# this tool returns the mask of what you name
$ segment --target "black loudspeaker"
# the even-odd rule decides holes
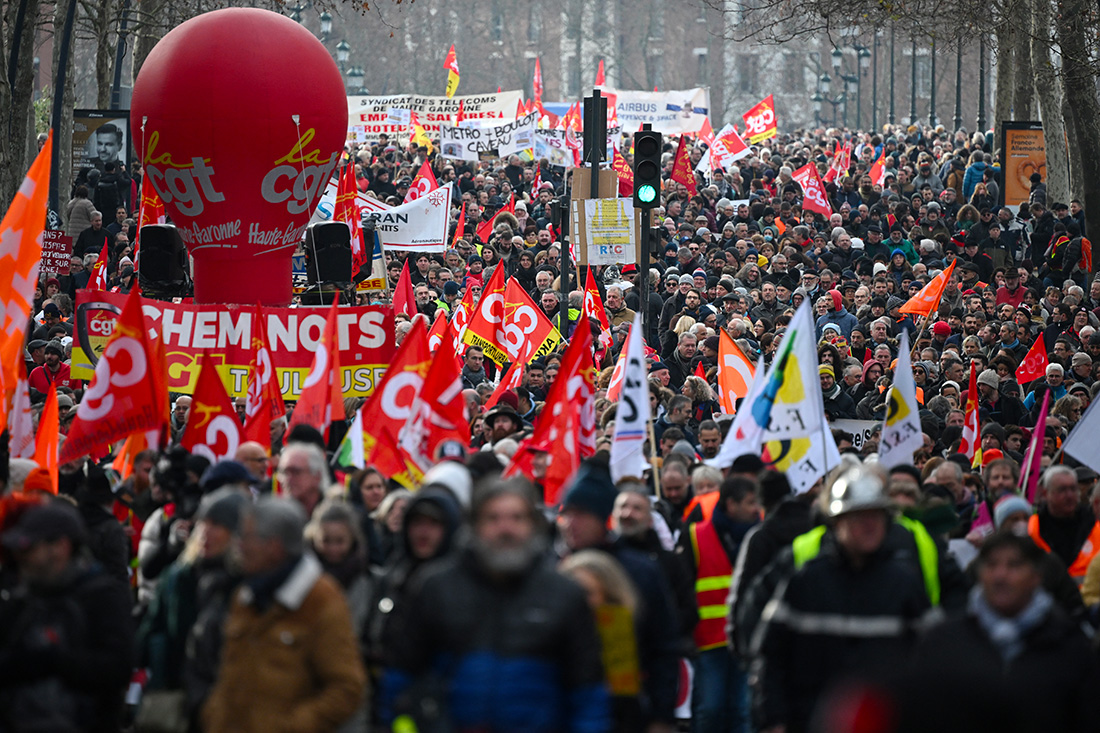
[[[191,285],[189,259],[187,250],[175,225],[146,225],[140,229],[138,254],[138,273],[139,283],[143,293],[155,298],[164,298],[183,297],[191,293]]]
[[[343,222],[324,222],[311,225],[306,229],[305,247],[307,280],[309,284],[328,283],[346,285],[353,281],[352,258],[349,227]]]

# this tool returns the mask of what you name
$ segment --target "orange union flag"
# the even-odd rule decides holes
[[[938,307],[946,285],[951,277],[958,260],[954,259],[948,267],[934,278],[900,308],[898,312],[929,317]]]
[[[756,144],[777,135],[777,128],[775,111],[773,99],[773,95],[769,95],[742,116],[746,126],[746,133],[750,144]]]

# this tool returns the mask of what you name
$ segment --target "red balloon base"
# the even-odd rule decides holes
[[[292,283],[292,269],[290,259],[281,257],[247,257],[233,260],[213,260],[209,258],[194,258],[194,299],[196,303],[259,304],[266,306],[288,306],[293,298]]]

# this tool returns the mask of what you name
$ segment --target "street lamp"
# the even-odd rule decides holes
[[[322,37],[323,40],[327,39],[332,29],[332,16],[327,11],[320,14],[320,25]]]
[[[825,94],[829,93],[831,82],[831,78],[828,73],[824,73],[820,76],[819,80],[822,90]]]
[[[356,66],[349,69],[346,75],[348,87],[348,91],[354,94],[362,93],[361,92],[365,76],[365,71],[360,67]]]
[[[821,126],[821,113],[824,98],[820,92],[816,92],[811,98],[815,113],[815,119],[818,126]]]
[[[295,22],[301,24],[301,13],[295,8],[290,14],[290,18]]]
[[[834,72],[839,70],[841,66],[842,61],[843,53],[839,48],[834,48],[831,54],[831,62]]]
[[[844,107],[843,118],[844,126],[847,127],[849,123],[848,112],[848,100],[857,92],[859,77],[854,75],[842,75],[841,77],[845,84],[844,89]],[[858,121],[856,126],[858,127]]]
[[[338,63],[340,64],[341,68],[346,64],[350,56],[350,46],[346,40],[341,40],[336,47],[336,55]]]
[[[863,46],[857,46],[857,52],[860,68],[865,72],[870,67],[871,59],[871,53],[869,49]]]

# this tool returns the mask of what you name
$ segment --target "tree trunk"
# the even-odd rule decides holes
[[[142,64],[162,36],[161,28],[158,23],[164,8],[164,0],[135,0],[130,18],[133,34],[134,42],[132,61],[132,77],[136,81]]]
[[[1013,98],[1014,78],[1014,47],[1015,27],[1009,23],[1002,23],[996,31],[996,52],[995,61],[997,73],[993,115],[994,147],[999,146],[1002,132],[1002,123],[1013,119],[1011,111]]]
[[[20,0],[13,0],[4,7],[3,34],[0,38],[0,132],[0,194],[0,210],[6,209],[21,184],[36,151],[34,139],[26,135],[33,108],[33,65],[35,30],[39,20],[40,0],[27,0],[13,87],[8,84],[10,50],[14,41],[15,21]]]
[[[96,40],[95,61],[95,71],[97,95],[97,109],[109,109],[112,81],[112,75],[114,63],[114,46],[110,43],[111,31],[110,27],[114,13],[112,11],[113,4],[107,0],[99,0],[95,16],[92,20]]]
[[[1031,0],[1031,20],[1030,49],[1035,93],[1039,103],[1044,132],[1048,199],[1052,202],[1068,202],[1070,198],[1070,179],[1065,130],[1062,117],[1062,95],[1052,63],[1050,51],[1050,0]]]
[[[1022,26],[1017,28],[1014,37],[1015,46],[1013,57],[1013,119],[1026,121],[1035,119],[1034,88],[1034,78],[1032,64],[1031,33],[1028,32],[1029,19],[1031,8],[1038,0],[1016,2],[1013,15],[1022,19]]]
[[[1071,192],[1080,192],[1083,187],[1084,174],[1079,147],[1075,144],[1070,144],[1067,151],[1068,155],[1070,187]],[[1068,100],[1060,93],[1062,105],[1061,112],[1064,128],[1068,141],[1075,141],[1077,137],[1073,122],[1072,113]],[[1061,83],[1059,79],[1059,89],[1061,93]]]
[[[1100,168],[1100,101],[1097,96],[1096,79],[1090,64],[1091,59],[1085,39],[1089,33],[1087,15],[1092,9],[1085,0],[1062,0],[1058,6],[1056,33],[1062,56],[1064,93],[1068,101],[1076,135],[1075,143],[1080,152],[1084,174],[1081,190],[1088,232],[1095,238],[1100,231],[1100,177],[1093,173]],[[1094,270],[1100,262],[1099,257],[1094,259]]]
[[[58,214],[64,217],[65,204],[69,201],[72,178],[72,155],[73,111],[75,103],[75,73],[74,62],[75,52],[70,48],[66,81],[62,99],[62,111],[60,129],[54,130],[54,156],[57,161],[58,180],[57,185]],[[61,42],[59,34],[64,27],[69,2],[78,2],[78,0],[58,0],[54,11],[53,26],[56,30],[54,38],[52,67],[53,71],[52,77],[55,81],[59,75],[59,61]],[[76,23],[74,22],[74,36]]]

